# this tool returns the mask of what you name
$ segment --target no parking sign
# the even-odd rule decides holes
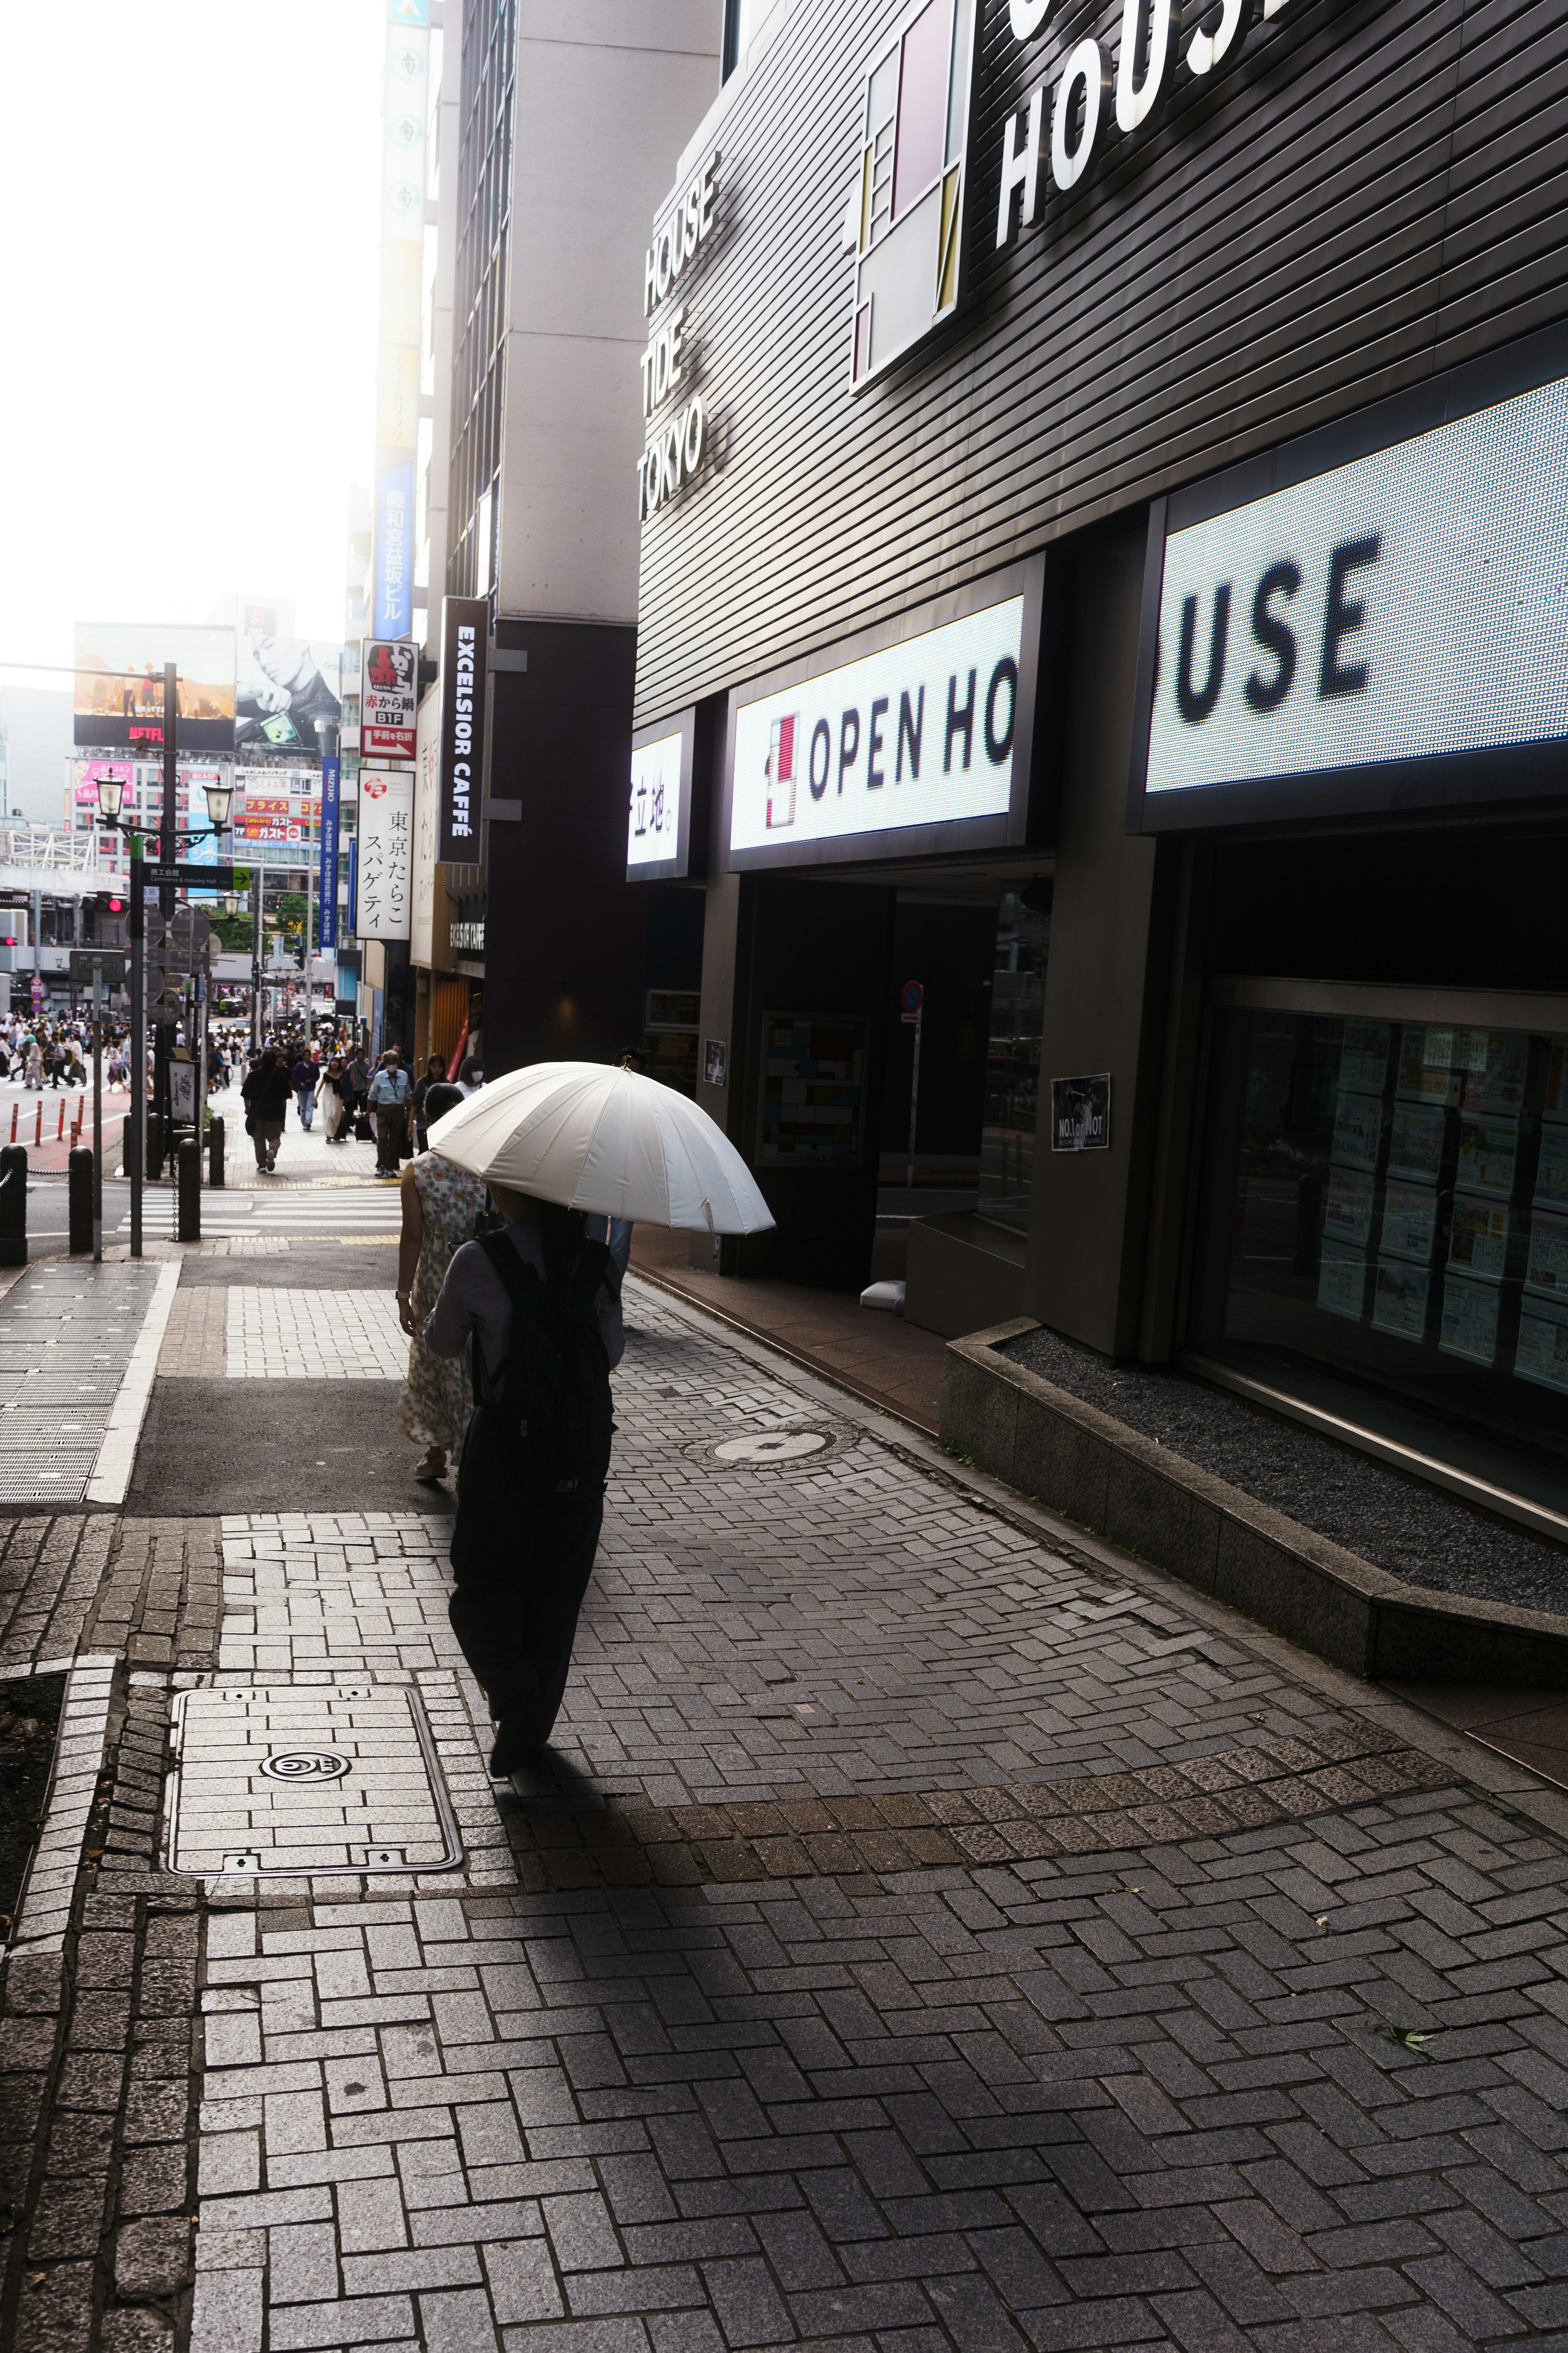
[[[923,1005],[923,984],[911,979],[904,984],[901,994],[901,1020],[906,1023],[919,1022]]]

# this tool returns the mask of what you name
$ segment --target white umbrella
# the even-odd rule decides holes
[[[428,1127],[429,1146],[446,1159],[484,1179],[573,1208],[673,1229],[745,1234],[768,1229],[774,1222],[761,1191],[735,1149],[710,1116],[673,1089],[631,1071],[599,1063],[557,1062],[531,1065],[489,1082]]]

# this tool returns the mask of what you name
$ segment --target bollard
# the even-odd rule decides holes
[[[177,1240],[182,1242],[193,1242],[201,1240],[200,1191],[200,1146],[194,1139],[188,1139],[178,1145],[174,1154],[177,1188]]]
[[[157,1181],[162,1177],[164,1159],[164,1121],[162,1112],[149,1108],[146,1116],[146,1176],[149,1181]]]
[[[25,1146],[8,1145],[0,1149],[0,1265],[20,1265],[27,1262],[26,1223],[26,1193],[27,1155]]]
[[[224,1189],[225,1184],[226,1123],[221,1116],[214,1115],[210,1121],[208,1144],[209,1155],[208,1186],[214,1189]]]
[[[90,1254],[93,1249],[93,1155],[90,1149],[79,1146],[70,1151],[68,1166],[68,1252],[72,1255]]]

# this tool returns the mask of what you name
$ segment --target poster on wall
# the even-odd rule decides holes
[[[364,770],[360,780],[357,873],[357,934],[363,939],[406,941],[410,937],[415,777],[405,770]]]
[[[341,648],[334,643],[279,637],[258,629],[241,629],[237,637],[236,744],[247,752],[266,746],[287,752],[298,749],[315,755],[323,749],[318,724],[337,728],[342,716],[339,683]]]
[[[1108,1148],[1110,1141],[1110,1073],[1106,1072],[1087,1076],[1051,1080],[1052,1113],[1051,1145],[1053,1152],[1076,1152]]]

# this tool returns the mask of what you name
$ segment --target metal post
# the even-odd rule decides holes
[[[206,1113],[207,1050],[206,1046],[206,973],[205,962],[193,955],[194,1013],[197,1030],[195,1134],[198,1150],[198,1186],[200,1182],[201,1155],[205,1140]]]
[[[263,871],[259,860],[261,849],[258,845],[258,864],[253,868],[251,888],[254,922],[253,931],[251,1041],[253,1049],[259,1050],[262,1039],[263,902]]]
[[[102,962],[96,957],[93,962],[92,1031],[93,1082],[92,1144],[93,1161],[92,1222],[94,1263],[102,1262],[102,1054],[103,1050],[102,984]]]
[[[914,1169],[923,1003],[914,1018],[914,1043],[910,1101],[907,1176],[907,1186],[911,1191],[915,1182]]]
[[[142,836],[133,832],[131,837],[130,875],[131,884],[129,934],[131,954],[132,1050],[130,1130],[131,1228],[130,1254],[133,1261],[142,1257],[142,1199],[145,1161],[145,962],[144,948],[145,912]]]

